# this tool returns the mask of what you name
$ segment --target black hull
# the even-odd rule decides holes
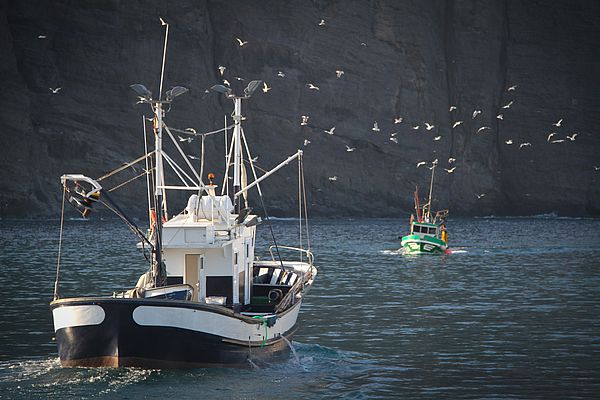
[[[63,300],[51,304],[52,309],[62,306],[77,305],[93,305],[102,307],[105,314],[103,321],[97,325],[75,326],[60,328],[55,333],[61,365],[67,367],[120,367],[167,368],[226,367],[249,368],[254,364],[284,360],[289,357],[290,347],[281,336],[267,340],[264,344],[259,341],[244,343],[240,341],[192,330],[172,327],[138,325],[132,316],[135,309],[141,305],[156,305],[157,301],[135,301],[119,299],[109,299],[84,302],[80,299],[71,302]],[[158,303],[161,307],[198,308],[188,303],[167,301]],[[290,341],[296,327],[295,323],[293,327],[281,335]]]

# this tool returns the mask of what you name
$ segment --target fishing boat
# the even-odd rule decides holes
[[[99,297],[61,297],[59,287],[60,265],[60,244],[53,301],[49,304],[53,315],[55,337],[62,366],[172,368],[203,367],[243,367],[288,357],[302,302],[317,274],[310,248],[304,192],[303,153],[299,150],[259,177],[242,126],[242,101],[249,99],[262,82],[253,81],[239,94],[220,84],[211,88],[233,102],[233,125],[224,127],[226,158],[220,194],[212,173],[203,181],[204,156],[198,172],[184,152],[164,118],[174,98],[186,92],[186,88],[177,86],[155,99],[145,85],[131,85],[142,103],[150,106],[153,114],[154,149],[138,159],[146,162],[145,174],[148,186],[149,229],[141,230],[103,186],[104,181],[79,174],[62,175],[63,201],[61,224],[61,244],[65,201],[73,204],[85,218],[99,205],[104,205],[121,218],[139,239],[138,246],[148,259],[148,269],[130,289]],[[265,259],[259,260],[255,249],[258,224],[270,221],[263,200],[261,182],[294,160],[298,165],[298,185],[300,233],[298,246],[281,246],[274,237]],[[170,190],[189,194],[186,207],[177,215],[168,216],[167,194]],[[248,207],[248,192],[256,190],[263,213],[263,220]],[[167,153],[163,140],[171,141],[178,158]],[[165,170],[168,166],[171,176],[179,179],[175,183],[165,181]],[[253,182],[247,182],[246,163],[252,172]],[[181,129],[181,134],[200,135]],[[122,265],[107,265],[106,268],[122,268]]]
[[[410,220],[410,230],[408,235],[402,237],[401,242],[402,249],[405,254],[442,254],[448,252],[448,233],[446,227],[446,220],[448,213],[447,209],[435,212],[435,214],[431,212],[432,193],[435,169],[437,165],[437,159],[432,163],[431,170],[431,177],[428,201],[421,206],[419,201],[418,186],[414,193],[415,214],[411,213]]]

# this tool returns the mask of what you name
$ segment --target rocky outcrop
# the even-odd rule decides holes
[[[167,118],[169,126],[207,131],[222,127],[224,115],[231,114],[231,104],[205,89],[220,81],[219,64],[227,67],[223,76],[236,85],[236,77],[265,80],[272,89],[245,102],[245,131],[262,167],[268,169],[299,148],[304,148],[310,213],[324,215],[390,216],[411,211],[414,185],[428,186],[430,171],[417,162],[438,159],[434,205],[450,208],[453,215],[532,214],[552,212],[577,215],[600,215],[600,152],[599,123],[600,83],[595,74],[600,67],[600,5],[593,1],[391,1],[206,1],[148,2],[109,0],[100,2],[4,0],[0,10],[0,68],[3,94],[0,98],[0,216],[54,215],[59,212],[61,189],[57,179],[64,172],[81,172],[95,177],[143,153],[142,106],[134,106],[136,99],[128,86],[139,81],[158,91],[164,30],[158,16],[171,23],[164,89],[177,84],[190,88],[190,93],[178,98]],[[266,202],[275,214],[293,214],[296,207],[297,180],[292,166],[265,182]],[[147,201],[143,182],[137,182],[113,192],[131,211],[142,211]],[[206,138],[206,170],[215,171],[219,183],[224,150],[222,136]],[[190,154],[200,154],[198,140],[185,145]],[[106,183],[113,186],[139,173],[130,169],[127,176]],[[300,126],[300,115],[310,116],[308,125]],[[310,90],[306,83],[314,83],[320,90]],[[248,42],[240,48],[236,36]],[[335,125],[335,135],[323,133]],[[577,133],[574,142],[565,137]],[[376,121],[381,131],[371,130]],[[551,125],[562,118],[561,127]],[[339,79],[335,70],[345,71]],[[57,94],[48,89],[61,87]]]

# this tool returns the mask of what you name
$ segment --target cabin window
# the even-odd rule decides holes
[[[435,236],[437,229],[435,228],[429,228],[429,234],[434,234]]]
[[[413,233],[420,233],[421,231],[420,227],[421,229],[421,227],[417,225],[414,225],[413,229]]]

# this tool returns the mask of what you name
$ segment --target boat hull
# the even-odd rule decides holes
[[[447,243],[443,241],[436,238],[430,238],[426,237],[422,238],[418,235],[409,235],[403,237],[401,241],[402,248],[406,254],[445,254],[447,247]]]
[[[62,366],[103,367],[186,368],[222,366],[248,368],[253,363],[268,362],[288,358],[290,349],[285,339],[290,340],[296,328],[296,323],[300,302],[271,320],[266,320],[237,314],[224,307],[181,301],[165,301],[140,299],[79,298],[59,300],[51,303],[54,318],[55,334],[60,359]]]

